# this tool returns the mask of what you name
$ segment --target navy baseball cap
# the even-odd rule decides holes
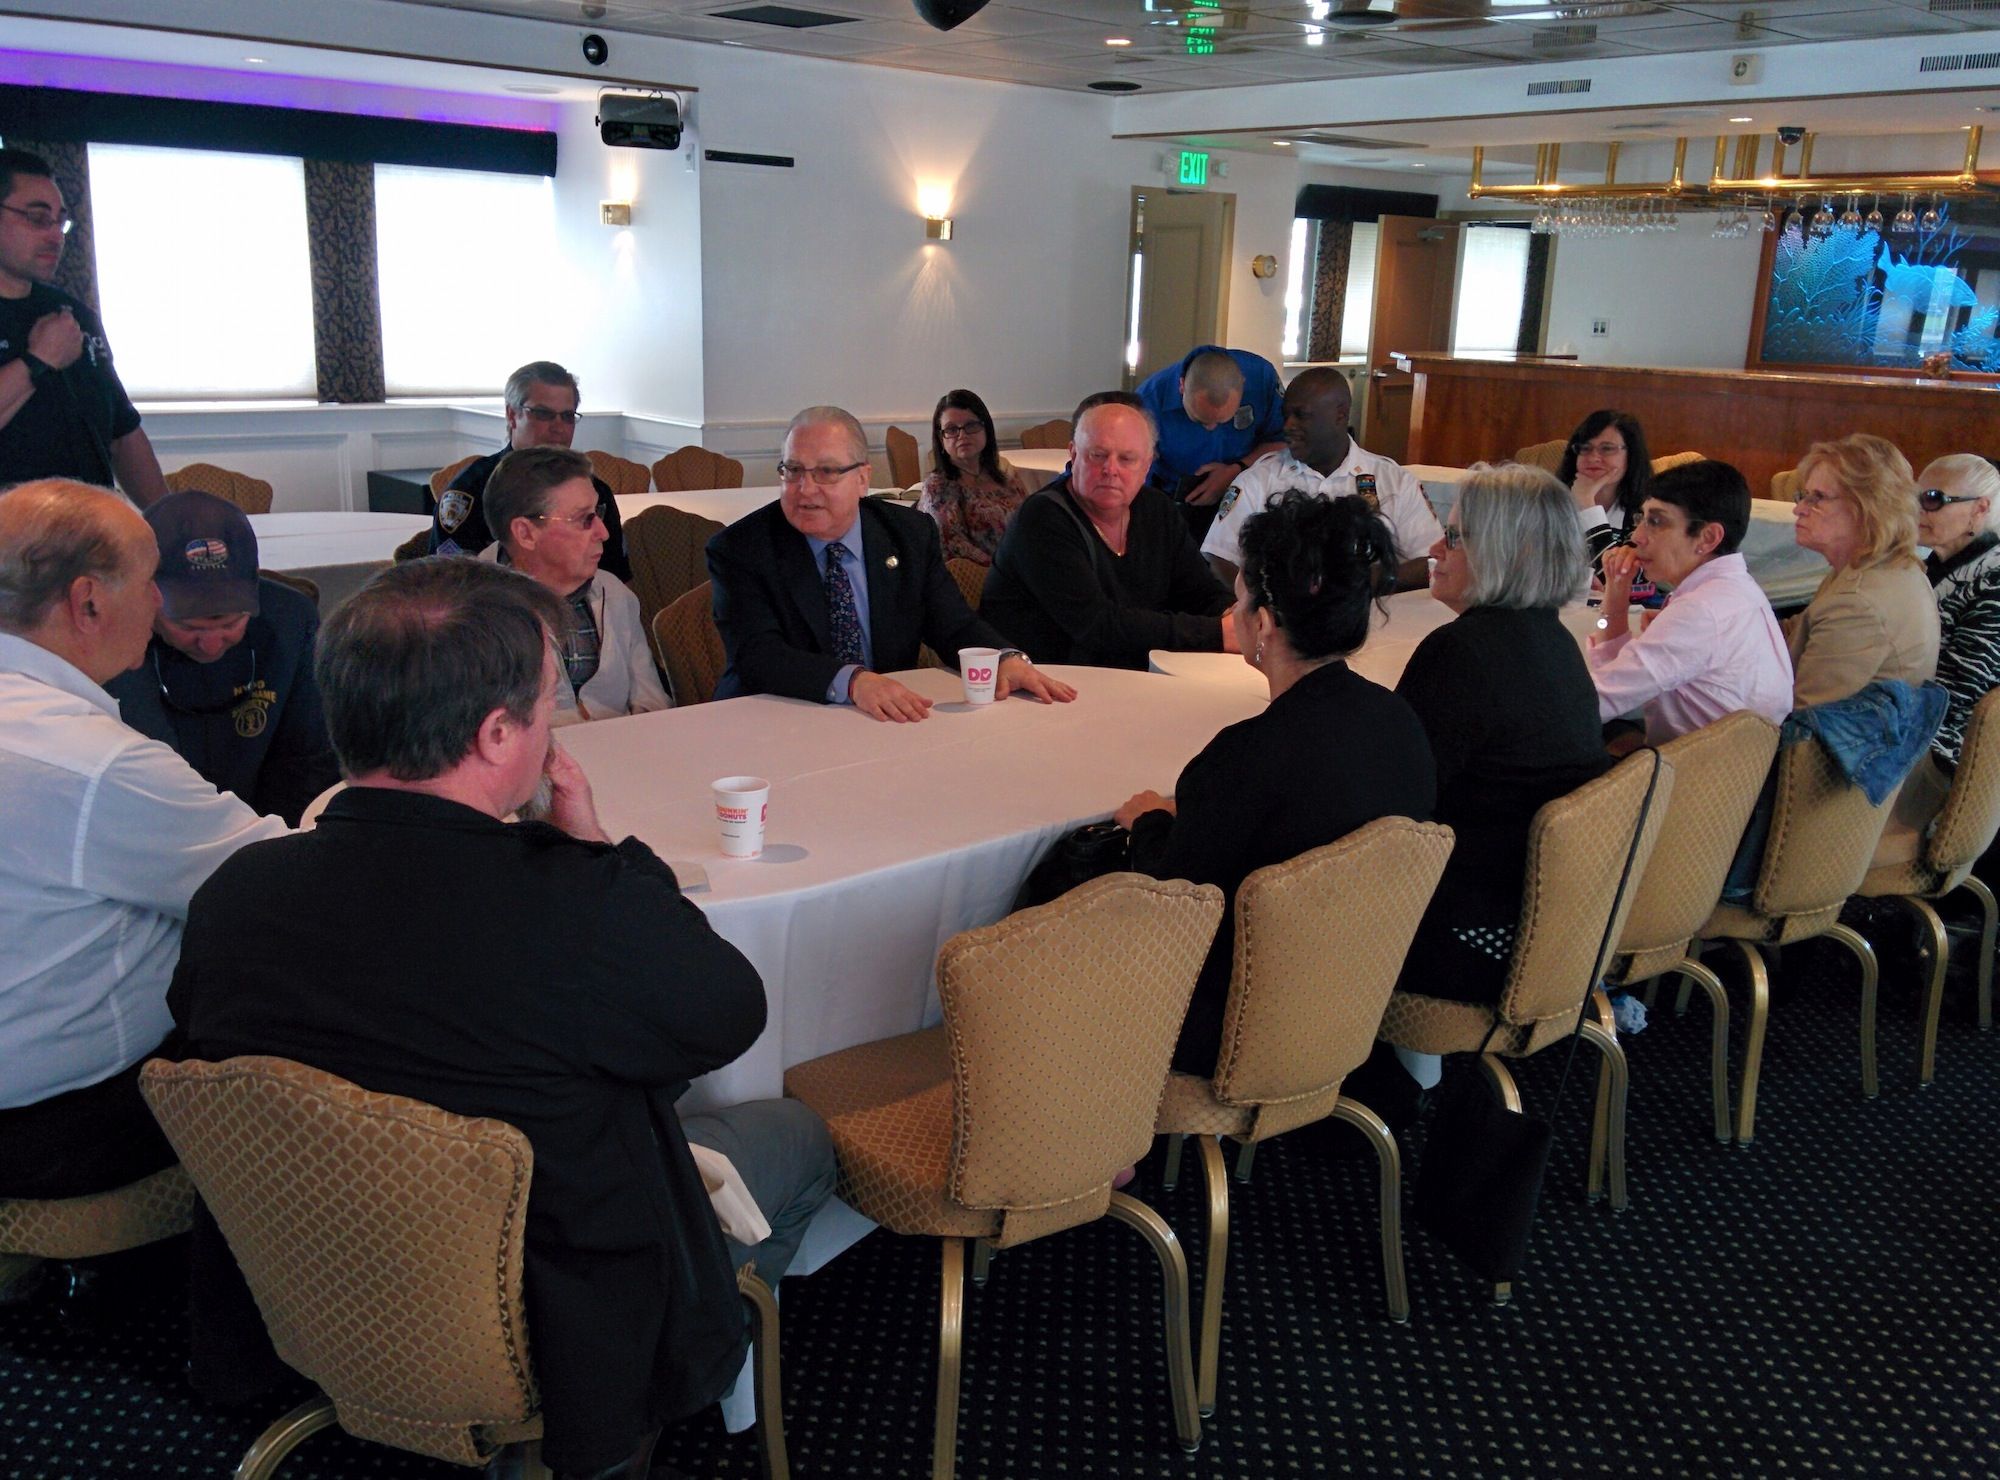
[[[200,491],[185,491],[160,498],[143,512],[157,540],[160,558],[155,579],[162,596],[164,615],[170,620],[183,621],[259,612],[257,539],[246,515],[229,501]]]

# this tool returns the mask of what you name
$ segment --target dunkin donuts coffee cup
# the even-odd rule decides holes
[[[975,705],[990,704],[995,700],[999,650],[983,648],[968,648],[959,650],[960,668],[966,702]]]
[[[752,776],[731,776],[712,782],[715,811],[720,831],[722,852],[726,857],[751,858],[759,856],[763,849],[770,786],[766,779]]]

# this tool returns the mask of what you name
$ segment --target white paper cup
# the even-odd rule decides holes
[[[715,810],[720,831],[722,852],[726,857],[753,858],[759,856],[763,849],[770,785],[766,779],[752,776],[732,776],[713,781],[712,788]]]
[[[959,651],[960,669],[966,703],[981,705],[994,703],[999,662],[999,650],[983,648],[966,648]]]

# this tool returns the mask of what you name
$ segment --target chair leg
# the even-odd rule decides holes
[[[1161,1266],[1165,1299],[1165,1339],[1177,1436],[1182,1449],[1191,1454],[1199,1449],[1202,1435],[1189,1329],[1187,1268],[1184,1254],[1170,1227],[1150,1207],[1125,1193],[1114,1191],[1110,1197],[1109,1215],[1140,1232],[1154,1252]],[[933,1480],[949,1480],[948,1475],[940,1471]]]
[[[1219,1339],[1226,1274],[1230,1208],[1227,1171],[1217,1137],[1204,1135],[1197,1138],[1208,1201],[1208,1219],[1199,1349],[1197,1354],[1198,1410],[1202,1418],[1212,1417],[1217,1403],[1219,1360]]]
[[[1240,1144],[1240,1148],[1237,1154],[1234,1167],[1234,1178],[1239,1184],[1248,1185],[1251,1180],[1255,1143],[1245,1142]]]
[[[932,1480],[954,1480],[959,1391],[962,1356],[965,1251],[963,1238],[942,1239],[939,1338]]]
[[[241,1460],[235,1473],[235,1480],[269,1480],[283,1460],[308,1437],[337,1423],[334,1406],[331,1400],[322,1396],[301,1404],[270,1425],[257,1438]]]
[[[1603,1061],[1600,1081],[1602,1098],[1608,1101],[1607,1135],[1611,1208],[1622,1213],[1628,1205],[1624,1157],[1625,1119],[1629,1073],[1625,1054],[1617,1039],[1613,1014],[1607,997],[1600,987],[1590,994],[1597,1020],[1586,1017],[1582,1026],[1583,1036],[1600,1049]],[[1593,1183],[1597,1166],[1593,1162]]]
[[[1826,931],[1827,936],[1840,942],[1856,956],[1862,971],[1860,1026],[1862,1091],[1864,1098],[1875,1098],[1878,1092],[1876,1034],[1878,963],[1872,947],[1866,939],[1846,925],[1836,924]]]
[[[33,1256],[10,1253],[0,1253],[0,1304],[6,1303],[8,1293],[19,1284],[24,1292],[29,1288],[28,1282],[45,1263],[43,1259]]]
[[[1399,1323],[1408,1321],[1410,1308],[1405,1275],[1400,1219],[1401,1176],[1399,1146],[1391,1131],[1376,1113],[1360,1102],[1343,1096],[1332,1111],[1332,1117],[1355,1127],[1366,1136],[1375,1149],[1379,1167],[1379,1192],[1383,1271],[1389,1319]]]
[[[1518,1087],[1504,1061],[1496,1053],[1481,1053],[1476,1061],[1502,1105],[1512,1112],[1521,1113],[1523,1107]],[[1494,1305],[1506,1306],[1511,1300],[1512,1289],[1511,1282],[1497,1282],[1493,1288]]]
[[[1977,981],[1978,1028],[1989,1031],[1993,1023],[1992,988],[1996,941],[1996,928],[2000,926],[2000,909],[1990,888],[1976,876],[1969,875],[1960,887],[1975,895],[1981,906],[1981,934]]]
[[[1174,1191],[1177,1187],[1180,1173],[1184,1139],[1185,1135],[1176,1133],[1168,1135],[1161,1183],[1166,1191]]]
[[[1712,1081],[1717,1140],[1726,1143],[1732,1139],[1728,1081],[1729,1004],[1727,994],[1719,978],[1711,969],[1691,956],[1675,968],[1682,978],[1684,987],[1699,983],[1710,1001],[1712,1015]]]
[[[1902,903],[1916,914],[1928,937],[1926,947],[1932,959],[1923,1002],[1923,1027],[1919,1067],[1919,1088],[1927,1088],[1934,1080],[1937,1037],[1948,964],[1949,940],[1943,921],[1934,907],[1926,901],[1912,896],[1901,896]]]
[[[760,1460],[765,1480],[789,1480],[789,1467],[783,1420],[779,1312],[774,1293],[757,1275],[753,1264],[746,1263],[737,1276],[739,1293],[751,1307],[756,1320],[753,1335],[756,1430]]]
[[[1770,980],[1764,958],[1751,942],[1733,941],[1748,971],[1751,991],[1750,1015],[1746,1033],[1745,1061],[1737,1108],[1736,1144],[1746,1149],[1753,1140],[1759,1072],[1768,1018]]]
[[[977,1239],[973,1243],[970,1277],[972,1283],[976,1288],[983,1289],[987,1283],[993,1251],[993,1246],[988,1239]]]

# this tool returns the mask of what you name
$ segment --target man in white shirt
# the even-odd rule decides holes
[[[204,780],[169,748],[125,726],[102,683],[142,661],[161,601],[153,579],[159,551],[147,523],[121,497],[66,480],[42,480],[0,494],[0,818],[0,1066],[0,1197],[70,1197],[122,1185],[174,1160],[136,1091],[136,1069],[172,1028],[165,1000],[191,895],[225,857],[246,843],[287,831]]]
[[[1693,731],[1731,713],[1747,709],[1779,724],[1793,708],[1793,673],[1787,646],[1767,599],[1737,550],[1750,521],[1750,492],[1739,470],[1724,462],[1703,461],[1674,468],[1650,481],[1629,545],[1613,547],[1604,554],[1604,631],[1586,653],[1604,721],[1643,709],[1647,743],[1658,743]],[[1627,603],[1639,567],[1657,584],[1673,589],[1668,604],[1636,635],[1630,634]]]
[[[1241,560],[1240,534],[1244,523],[1280,491],[1300,490],[1328,497],[1356,496],[1371,504],[1391,528],[1398,553],[1398,586],[1407,589],[1427,583],[1426,553],[1443,532],[1418,479],[1390,459],[1364,451],[1350,436],[1351,390],[1344,375],[1322,366],[1299,373],[1284,393],[1285,452],[1267,456],[1250,466],[1225,493],[1201,548],[1222,583],[1232,586]]]
[[[573,629],[560,655],[564,670],[554,721],[559,725],[665,709],[671,706],[644,631],[638,597],[616,576],[600,567],[608,536],[587,457],[566,447],[538,446],[512,451],[495,468],[482,495],[486,517],[505,562],[551,591],[570,608]]]

